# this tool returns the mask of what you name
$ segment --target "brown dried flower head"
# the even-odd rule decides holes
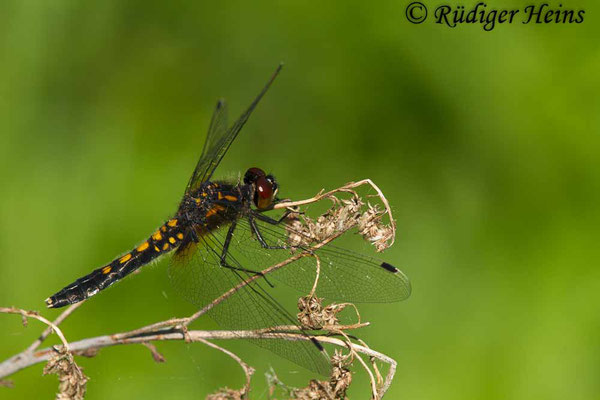
[[[309,295],[308,296],[300,297],[298,301],[298,307],[300,311],[297,315],[298,321],[303,328],[318,330],[326,327],[333,327],[340,324],[337,314],[341,312],[350,303],[340,304],[333,303],[323,307],[322,300],[324,299]]]
[[[56,400],[80,400],[84,399],[88,377],[84,375],[80,367],[75,362],[71,353],[61,348],[48,362],[45,367],[43,373],[44,375],[55,374],[59,376],[59,392],[56,396]]]
[[[378,252],[387,249],[393,241],[394,233],[392,226],[383,224],[381,220],[384,213],[379,208],[368,203],[366,205],[358,195],[354,194],[350,199],[339,199],[333,196],[329,198],[334,202],[334,206],[315,220],[303,214],[291,213],[287,220],[288,244],[294,249],[300,247],[306,248],[330,238],[337,233],[346,231],[354,227],[358,227],[359,233],[367,240],[373,244]]]
[[[226,387],[221,389],[217,392],[213,394],[206,395],[206,400],[239,400],[246,399],[243,389],[237,390],[230,389]]]
[[[292,398],[300,400],[342,400],[347,399],[346,392],[352,381],[352,374],[348,368],[349,364],[350,356],[346,356],[337,350],[332,358],[332,371],[329,381],[325,381],[311,380],[308,386],[304,388],[296,389],[292,391]]]

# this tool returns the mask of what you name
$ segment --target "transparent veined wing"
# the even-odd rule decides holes
[[[271,288],[265,279],[244,270],[252,266],[242,264],[243,255],[237,246],[227,253],[226,263],[237,269],[220,266],[220,259],[228,227],[200,236],[198,243],[192,241],[178,249],[172,258],[169,273],[171,281],[178,293],[197,306],[204,307],[232,289],[237,288],[225,300],[207,312],[223,329],[238,330],[251,330],[287,326],[296,326],[295,333],[303,333],[296,320],[270,293]],[[317,344],[309,340],[292,341],[281,339],[251,339],[250,341],[308,369],[324,375],[328,374],[330,369],[328,360]],[[252,277],[257,278],[248,284],[242,285]]]
[[[229,148],[256,107],[275,79],[282,68],[282,64],[280,64],[274,73],[261,91],[246,110],[231,127],[227,128],[227,120],[228,108],[225,100],[219,100],[215,108],[202,153],[186,188],[186,193],[190,193],[199,188],[201,184],[211,179],[214,172]]]
[[[293,257],[308,249],[265,249],[259,243],[247,216],[241,216],[236,222],[225,259],[227,264],[235,269],[221,266],[220,262],[229,229],[226,225],[218,230],[200,236],[199,241],[182,247],[173,257],[169,273],[174,286],[182,296],[200,307],[204,307],[215,299],[251,278],[255,279],[208,312],[224,329],[261,329],[287,325],[298,325],[298,320],[287,311],[273,295],[273,284],[278,288],[278,281],[298,290],[296,298],[308,295],[314,284],[317,271],[315,256]],[[320,269],[316,295],[325,299],[356,303],[365,302],[391,302],[406,299],[410,294],[411,288],[409,280],[402,272],[385,262],[350,251],[344,248],[330,244],[311,252],[320,259]],[[309,341],[260,340],[256,343],[311,370],[326,374],[328,366],[318,348]],[[261,235],[270,246],[287,246],[290,227],[284,223],[274,225],[253,219]],[[257,273],[291,258],[295,261],[267,274],[268,283],[263,277],[257,278]]]
[[[348,250],[330,243],[312,252],[320,258],[320,270],[316,294],[328,300],[358,303],[383,303],[400,301],[409,297],[411,292],[410,282],[404,273],[386,262]],[[289,249],[263,249],[251,232],[250,224],[247,219],[240,219],[236,231],[235,240],[240,248],[244,249],[254,268],[260,270],[288,258],[292,254]],[[308,293],[314,284],[316,275],[316,262],[314,257],[303,257],[269,275],[302,292]],[[267,223],[254,219],[259,231],[267,244],[274,247],[287,247],[289,242],[288,238],[291,232],[297,235],[305,235],[294,230],[284,222],[277,225]],[[297,248],[294,252],[305,251],[310,249]]]

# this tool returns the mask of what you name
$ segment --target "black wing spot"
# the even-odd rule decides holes
[[[395,267],[388,263],[384,262],[382,262],[381,265],[381,267],[393,273],[397,273],[399,270]]]
[[[312,343],[316,346],[319,351],[322,352],[324,351],[324,348],[319,341],[312,337],[310,339]]]

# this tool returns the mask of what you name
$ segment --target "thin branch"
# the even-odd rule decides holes
[[[319,256],[315,254],[311,254],[311,256],[315,258],[316,262],[316,273],[314,283],[312,288],[309,294],[309,297],[314,297],[315,294],[317,289],[318,283],[320,277],[321,265]]]
[[[14,386],[14,383],[12,381],[8,380],[0,380],[0,387],[11,388],[15,387]]]
[[[61,330],[56,325],[45,318],[39,315],[37,312],[29,311],[12,307],[8,308],[4,307],[0,307],[0,313],[12,314],[16,314],[20,315],[24,317],[31,318],[35,319],[47,325],[50,329],[54,331],[60,339],[64,346],[66,351],[70,351],[69,344],[66,339]]]
[[[70,349],[75,354],[87,353],[108,347],[131,344],[142,344],[146,342],[161,341],[172,341],[187,340],[182,332],[172,331],[153,334],[147,333],[136,336],[118,339],[116,335],[108,335],[85,339],[70,343]],[[312,338],[301,333],[262,332],[252,331],[227,331],[217,330],[211,331],[196,330],[187,332],[190,342],[204,342],[210,340],[264,339],[298,341],[307,341]],[[55,352],[54,348],[45,348],[32,353],[22,353],[0,363],[0,377],[6,377],[18,371],[38,363],[48,361]],[[352,344],[353,349],[357,352],[377,359],[395,368],[395,361],[384,354],[360,345]],[[349,344],[345,341],[327,336],[313,336],[316,340],[322,343],[327,343],[337,346],[347,348]],[[387,377],[380,392],[385,393],[393,377],[388,375],[389,383]]]
[[[336,333],[340,333],[346,340],[346,344],[350,351],[354,359],[358,359],[361,364],[369,376],[371,385],[371,391],[374,399],[377,400],[381,399],[378,395],[377,386],[374,375],[365,362],[357,353],[354,349],[354,345],[348,336],[343,332],[341,331]]]
[[[70,306],[64,311],[53,321],[53,325],[57,327],[69,316],[78,308],[83,304],[84,304],[85,300],[84,301],[74,304]],[[53,330],[52,326],[48,326],[43,332],[38,339],[29,346],[26,350],[27,352],[31,352],[38,348],[44,341],[52,332]]]
[[[381,385],[383,384],[383,377],[382,377],[378,367],[375,359],[374,358],[370,358],[371,363],[374,371],[376,375],[378,384]],[[362,339],[358,338],[356,339],[362,346],[369,347]]]
[[[230,357],[238,363],[243,370],[246,377],[246,382],[243,390],[241,394],[244,396],[247,396],[250,390],[251,377],[255,371],[238,356],[232,352],[213,343],[207,340],[197,337],[196,341],[200,342],[208,346],[218,350],[222,352]]]
[[[162,363],[166,361],[164,357],[158,350],[154,344],[149,342],[143,342],[142,345],[149,349],[151,353],[153,360],[158,363]]]
[[[350,346],[351,351],[355,354],[357,354],[355,358],[359,360],[360,363],[363,367],[369,376],[369,378],[371,385],[371,389],[373,397],[375,400],[379,400],[380,398],[378,394],[377,386],[374,375],[363,359],[353,350],[352,346]]]

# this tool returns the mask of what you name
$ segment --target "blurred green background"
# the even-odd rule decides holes
[[[504,25],[485,33],[479,25],[449,28],[431,23],[410,25],[403,16],[407,1],[309,3],[301,2],[174,2],[158,5],[143,1],[4,1],[0,6],[0,273],[0,305],[34,309],[53,319],[59,312],[44,310],[43,300],[66,284],[133,247],[174,212],[200,151],[216,98],[228,98],[232,118],[240,114],[281,60],[286,67],[218,169],[220,176],[233,176],[255,164],[277,174],[283,195],[298,199],[368,176],[380,186],[393,206],[399,229],[396,244],[381,257],[401,267],[413,283],[413,296],[404,303],[362,307],[363,317],[374,324],[361,334],[370,345],[400,362],[389,399],[588,399],[600,397],[600,272],[598,265],[600,170],[600,53],[597,3],[578,1],[563,6],[586,10],[585,22],[578,25]],[[80,362],[90,377],[87,399],[200,398],[221,386],[240,387],[244,379],[236,364],[220,353],[199,344],[158,343],[168,363],[156,364],[143,346],[111,348]],[[195,309],[174,294],[166,275],[167,261],[162,261],[89,301],[62,326],[69,340],[126,330],[173,316],[185,316]],[[220,342],[260,369],[254,377],[253,399],[265,396],[264,369],[273,365],[286,382],[301,386],[311,375],[247,343]],[[15,389],[0,389],[0,398],[51,398],[57,387],[56,376],[41,377],[42,364],[13,375]],[[0,316],[2,360],[27,346],[42,330],[35,320],[25,329],[16,316]],[[369,398],[364,373],[358,372],[351,398]],[[516,7],[523,2],[496,2],[489,7]],[[216,326],[206,318],[198,326],[207,330]]]

